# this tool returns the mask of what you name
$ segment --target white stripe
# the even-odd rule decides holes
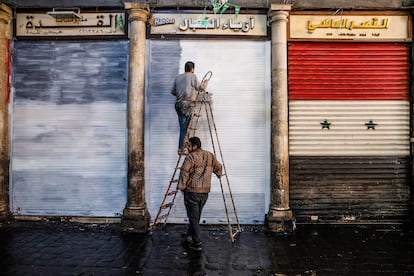
[[[409,101],[290,101],[289,106],[289,150],[291,156],[356,156],[391,156],[395,155],[402,156],[409,155]],[[364,125],[370,121],[376,124],[375,129],[369,129]],[[330,123],[329,129],[322,127],[321,122],[326,121]]]

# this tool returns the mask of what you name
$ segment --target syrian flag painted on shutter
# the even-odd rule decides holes
[[[310,156],[397,155],[409,155],[409,99],[408,95],[409,73],[408,47],[404,45],[380,43],[292,43],[289,48],[289,116],[290,154],[297,156]]]

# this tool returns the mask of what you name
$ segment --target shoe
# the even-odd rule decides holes
[[[188,236],[184,237],[184,238],[181,243],[182,243],[183,246],[190,246],[188,245],[192,244],[192,238],[191,236]]]
[[[202,251],[202,246],[201,248],[202,243],[200,242],[198,243],[193,243],[189,244],[189,248],[195,251],[199,251],[198,252]]]

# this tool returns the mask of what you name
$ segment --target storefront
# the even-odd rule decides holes
[[[297,222],[342,223],[401,223],[409,220],[410,198],[410,104],[409,100],[410,52],[408,43],[411,39],[410,26],[410,17],[404,13],[385,12],[313,13],[292,12],[290,16],[289,44],[288,48],[289,70],[289,144],[290,166],[290,204]]]
[[[267,30],[267,18],[265,14],[228,14],[176,13],[161,12],[153,14],[147,58],[146,121],[145,145],[146,159],[146,195],[149,212],[154,216],[157,212],[175,167],[178,157],[177,153],[179,129],[177,116],[174,107],[175,99],[170,92],[175,76],[184,72],[185,61],[195,61],[195,72],[200,81],[208,71],[213,72],[208,91],[212,96],[213,112],[225,163],[240,222],[244,224],[262,224],[269,205],[269,191],[270,173],[269,169],[270,153],[270,43]],[[203,223],[227,223],[220,187],[217,179],[213,177],[212,189],[202,219]],[[169,219],[173,223],[183,223],[187,219],[182,198],[179,194]],[[212,150],[207,121],[201,120],[196,135],[200,137],[205,149]]]
[[[4,49],[10,48],[10,64],[2,64],[2,92],[9,101],[3,108],[3,168],[0,204],[2,217],[7,217],[9,209],[14,217],[35,216],[101,217],[122,219],[125,228],[145,231],[157,212],[177,162],[178,122],[170,89],[175,76],[183,72],[186,60],[195,61],[198,79],[212,71],[209,89],[213,102],[213,111],[231,187],[241,224],[267,224],[272,231],[291,231],[295,222],[342,223],[396,223],[409,220],[411,175],[410,160],[410,67],[411,17],[405,12],[387,12],[370,2],[376,12],[314,11],[325,7],[270,4],[258,7],[252,2],[247,10],[216,12],[187,3],[192,8],[170,10],[170,6],[125,2],[122,7],[87,10],[68,9],[63,11],[53,9],[13,10],[3,6],[2,44]],[[215,180],[202,220],[206,223],[226,223],[219,183]],[[181,223],[187,220],[180,196],[169,219],[170,223]],[[202,123],[197,135],[201,137],[205,149],[212,150],[207,125]],[[298,8],[314,12],[291,11]],[[10,90],[6,79],[11,75]],[[10,24],[11,14],[17,20]]]
[[[52,216],[121,217],[127,200],[127,99],[129,43],[126,36],[126,11],[110,12],[81,12],[77,9],[61,11],[56,10],[34,13],[17,13],[15,35],[16,39],[13,44],[12,66],[11,123],[10,210],[14,216]]]

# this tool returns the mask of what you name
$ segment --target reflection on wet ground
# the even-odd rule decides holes
[[[290,234],[266,233],[264,226],[245,226],[235,243],[231,243],[226,226],[202,226],[203,252],[194,252],[181,244],[181,235],[185,229],[185,225],[168,225],[164,228],[156,229],[152,235],[148,235],[125,232],[119,225],[83,224],[56,222],[21,222],[3,223],[0,227],[0,260],[2,273],[10,275],[273,275],[414,275],[414,235],[411,227],[369,226],[299,226],[295,232]]]

